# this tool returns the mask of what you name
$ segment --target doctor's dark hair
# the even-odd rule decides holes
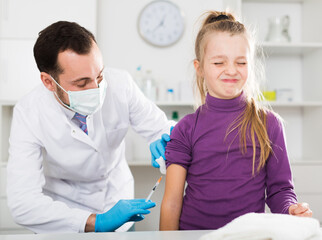
[[[238,130],[240,141],[240,149],[242,154],[247,153],[247,145],[246,140],[251,139],[253,151],[252,173],[255,174],[255,167],[257,164],[257,172],[264,167],[269,156],[272,152],[271,142],[268,136],[266,123],[267,113],[268,109],[258,103],[258,99],[261,95],[258,82],[264,74],[264,70],[258,58],[256,58],[256,53],[260,53],[257,48],[255,54],[255,41],[252,33],[230,13],[226,12],[210,11],[205,14],[205,18],[199,31],[195,43],[195,59],[199,64],[200,72],[203,73],[204,63],[204,57],[209,39],[216,34],[221,33],[227,33],[231,36],[240,35],[244,37],[247,41],[250,57],[248,63],[249,75],[243,90],[246,97],[246,107],[242,114],[235,119],[232,124],[228,127],[225,138],[236,129]],[[196,74],[195,91],[200,98],[200,103],[205,105],[205,101],[208,91],[203,74]],[[259,159],[256,159],[256,144],[259,144],[260,148],[260,152]]]
[[[63,71],[59,65],[57,61],[59,53],[67,50],[71,50],[80,55],[84,55],[89,53],[94,42],[96,42],[94,35],[89,31],[75,22],[59,21],[52,24],[39,32],[38,37],[33,49],[34,53],[34,57],[38,68],[40,72],[45,72],[49,74],[58,79],[58,75]]]

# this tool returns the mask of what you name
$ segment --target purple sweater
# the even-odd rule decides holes
[[[176,125],[171,134],[171,141],[167,144],[166,151],[167,167],[172,164],[179,164],[187,170],[187,182],[180,220],[180,229],[186,230],[191,229],[216,229],[223,226],[235,218],[249,212],[264,213],[265,200],[273,213],[288,213],[288,207],[293,203],[297,202],[296,196],[293,190],[292,177],[286,147],[282,122],[270,111],[267,116],[267,129],[274,154],[270,154],[265,167],[259,172],[255,171],[255,176],[252,175],[252,155],[253,151],[251,139],[247,138],[247,153],[243,155],[240,150],[240,140],[236,129],[225,138],[227,129],[230,125],[245,109],[245,99],[243,93],[239,97],[229,100],[218,99],[207,95],[205,104],[194,113],[186,116]],[[259,159],[260,148],[257,143],[256,159]]]

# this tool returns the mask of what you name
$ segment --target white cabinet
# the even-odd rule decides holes
[[[10,100],[14,101],[20,98],[25,94],[32,90],[37,84],[41,83],[39,70],[37,68],[33,55],[33,50],[34,40],[6,39],[0,39],[0,100]]]
[[[14,222],[7,206],[6,195],[6,168],[8,157],[8,149],[9,145],[8,140],[9,136],[12,117],[14,102],[6,101],[8,102],[0,101],[0,137],[1,135],[0,144],[0,175],[0,229],[0,233],[18,233],[16,232],[26,233],[31,232],[14,223]]]
[[[322,180],[322,150],[321,146],[322,126],[322,96],[321,92],[322,86],[322,69],[320,64],[322,60],[322,31],[319,24],[322,20],[322,16],[319,12],[322,8],[322,1],[314,0],[227,0],[226,4],[240,13],[243,22],[254,27],[257,31],[257,36],[264,51],[267,55],[266,60],[266,89],[277,91],[287,89],[292,93],[293,100],[289,102],[277,100],[271,103],[274,110],[281,115],[284,121],[288,151],[290,157],[296,191],[300,201],[309,202],[314,212],[314,216],[322,222],[322,192],[321,188]],[[265,42],[268,32],[268,18],[273,17],[281,17],[287,14],[290,18],[289,33],[292,41],[285,43]]]
[[[293,179],[295,188],[298,198],[299,202],[308,202],[313,212],[313,217],[318,218],[322,225],[322,213],[321,209],[322,197],[322,187],[321,189],[322,181],[322,162],[298,162],[292,164]]]
[[[21,227],[15,223],[14,222],[7,206],[6,195],[5,191],[1,191],[0,194],[0,213],[1,211],[0,218],[0,226],[1,226],[0,230],[0,234],[4,231],[9,232],[13,230],[21,232],[28,232],[27,230]],[[0,181],[1,189],[5,189],[6,188],[5,183],[6,185],[6,170],[5,165],[2,165],[0,169]]]
[[[322,2],[314,0],[237,0],[232,2],[239,2],[235,6],[239,6],[242,20],[248,25],[254,26],[257,31],[257,37],[266,54],[266,84],[264,85],[267,90],[273,90],[283,92],[286,88],[292,95],[293,101],[287,102],[277,100],[271,104],[274,110],[281,115],[284,120],[286,130],[287,144],[290,158],[292,162],[303,161],[314,161],[318,160],[322,161],[322,151],[320,138],[322,133],[322,125],[319,121],[322,117],[322,94],[320,93],[322,88],[322,69],[318,63],[322,61],[322,31],[318,25],[322,18],[317,9],[322,9]],[[268,19],[272,17],[281,17],[287,14],[290,18],[289,31],[291,41],[287,43],[265,42],[268,32]],[[314,21],[311,20],[314,15]]]

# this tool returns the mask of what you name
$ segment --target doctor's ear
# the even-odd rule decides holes
[[[55,89],[55,85],[54,87],[55,83],[54,84],[53,80],[49,74],[45,72],[41,72],[41,79],[44,85],[49,91],[54,91]]]

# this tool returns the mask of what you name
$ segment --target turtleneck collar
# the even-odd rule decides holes
[[[208,92],[207,94],[205,103],[205,107],[210,110],[221,111],[225,111],[227,112],[232,111],[236,111],[241,109],[245,107],[246,103],[246,97],[243,91],[238,97],[231,99],[221,99],[211,96]]]

